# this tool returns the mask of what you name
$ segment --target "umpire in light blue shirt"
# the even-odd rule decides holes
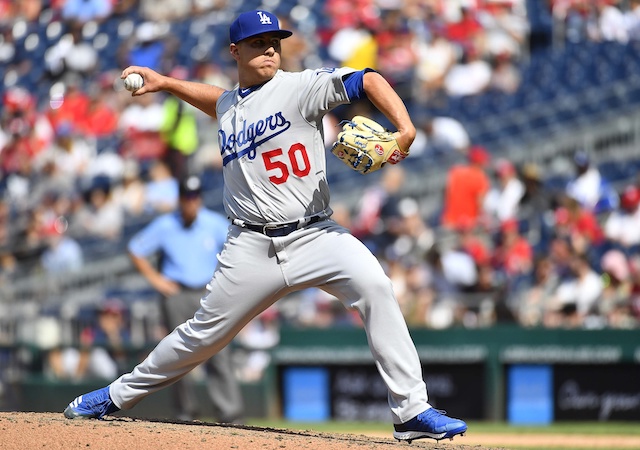
[[[229,222],[224,216],[202,206],[200,179],[196,177],[188,177],[180,183],[179,206],[176,211],[159,216],[134,236],[128,244],[129,255],[135,267],[162,296],[162,310],[166,326],[170,331],[192,317],[200,306],[200,298],[206,293],[205,287],[213,275],[217,262],[217,255],[221,250],[226,238]],[[233,372],[230,348],[227,347],[205,363],[207,389],[219,422],[240,422],[243,414],[243,402],[239,386]],[[176,416],[179,420],[192,420],[201,413],[192,381],[188,376],[176,383],[172,389]],[[158,265],[151,262],[154,255],[158,255]]]

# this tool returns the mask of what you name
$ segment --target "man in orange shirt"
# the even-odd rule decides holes
[[[452,229],[459,229],[466,226],[475,227],[482,213],[483,200],[490,187],[490,180],[484,169],[490,158],[489,154],[483,147],[475,146],[468,151],[468,164],[461,164],[453,166],[449,171],[445,188],[443,212],[441,222],[444,227]]]

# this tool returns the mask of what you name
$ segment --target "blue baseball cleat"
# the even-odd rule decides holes
[[[90,418],[100,419],[106,415],[113,413],[120,410],[112,401],[109,394],[108,386],[79,396],[68,405],[64,411],[64,416],[69,419],[92,419]]]
[[[443,411],[438,410],[434,408],[430,408],[408,421],[402,424],[393,425],[395,429],[393,435],[397,440],[406,441],[410,444],[414,439],[429,438],[439,440],[447,438],[452,439],[457,435],[462,435],[467,431],[467,426],[464,421],[446,416]]]

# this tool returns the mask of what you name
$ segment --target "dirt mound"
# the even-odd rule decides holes
[[[247,426],[216,424],[201,422],[172,422],[115,417],[110,417],[104,420],[68,420],[60,413],[0,412],[0,447],[4,450],[45,449],[50,450],[63,449],[114,450],[118,449],[145,450],[237,449],[244,450],[358,450],[444,448],[455,450],[480,450],[491,448],[457,444],[463,441],[465,437],[459,437],[452,441],[439,441],[427,440],[415,441],[409,446],[392,438],[349,434],[336,434]]]

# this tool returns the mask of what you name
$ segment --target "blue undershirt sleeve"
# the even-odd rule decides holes
[[[351,102],[357,99],[366,98],[366,94],[363,87],[363,77],[365,73],[370,72],[374,72],[375,70],[369,68],[359,71],[353,72],[344,76],[343,81],[346,91]]]

